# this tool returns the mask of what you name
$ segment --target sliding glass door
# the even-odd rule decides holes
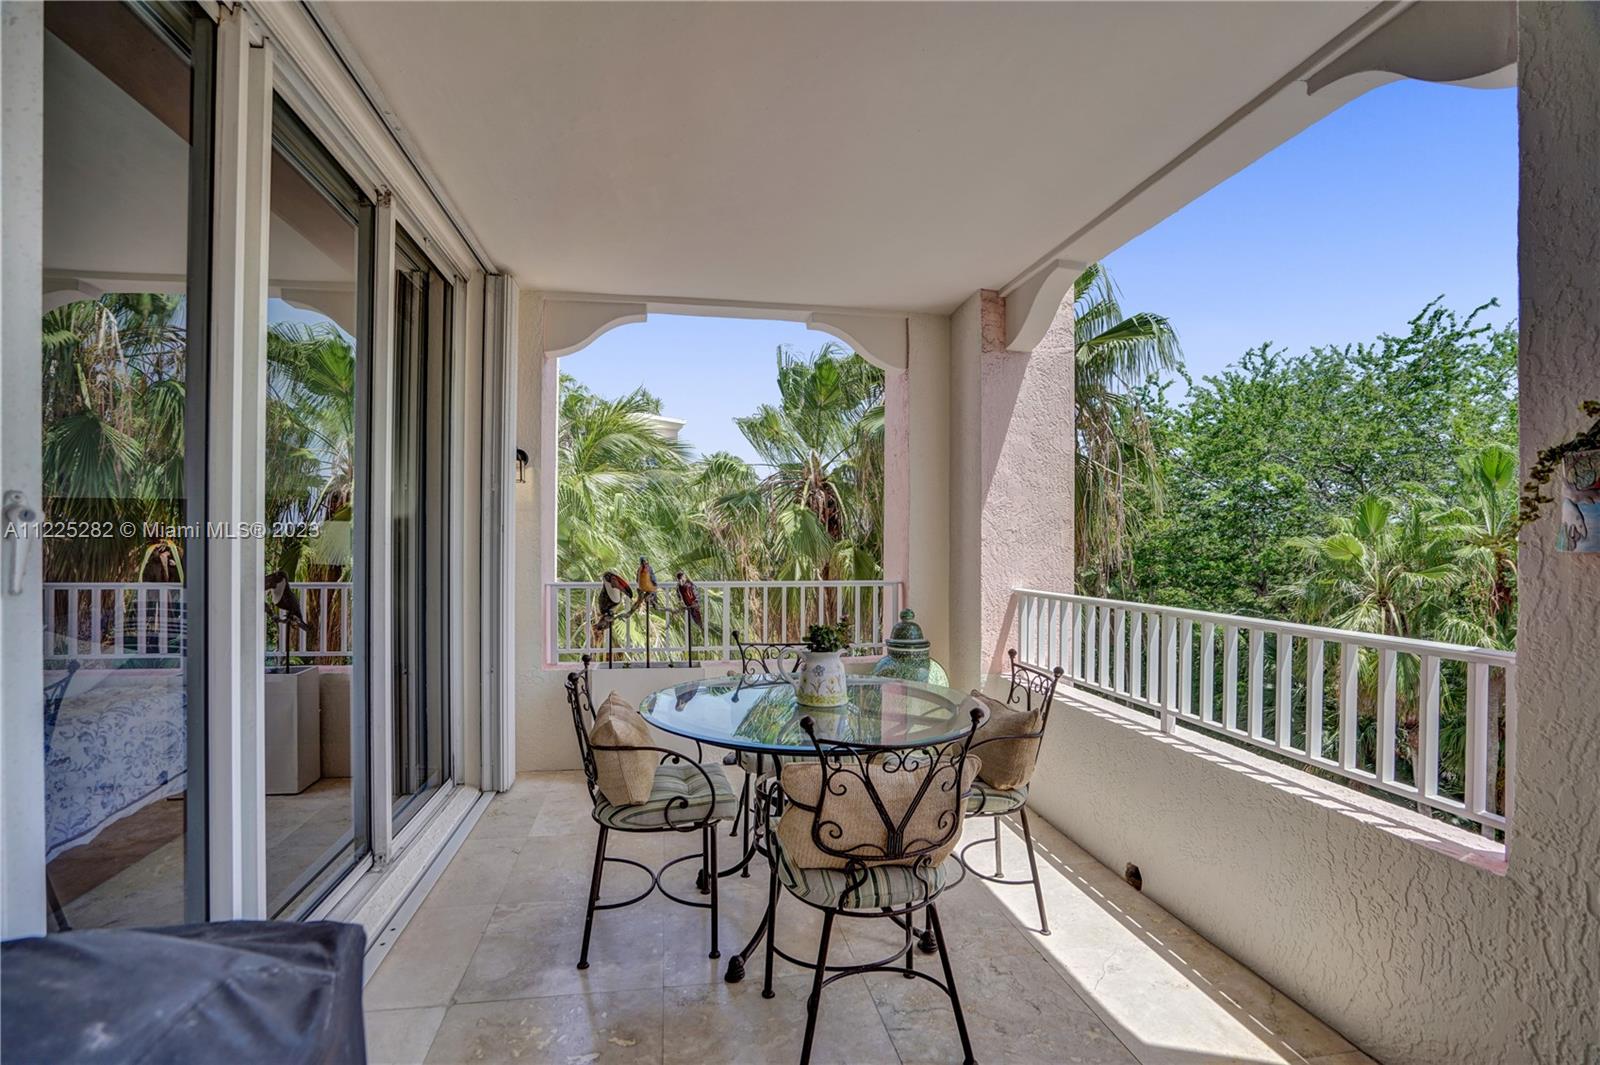
[[[369,851],[368,729],[360,673],[366,662],[360,641],[365,573],[361,535],[367,502],[365,434],[374,210],[371,201],[281,100],[275,108],[270,176],[265,482],[264,594],[267,618],[264,702],[267,913],[276,917],[302,914]]]
[[[206,781],[203,665],[204,542],[187,527],[204,516],[210,130],[214,26],[196,10],[172,5],[50,3],[44,6],[43,275],[40,544],[43,561],[43,656],[47,927],[54,930],[172,923],[205,917]]]
[[[393,767],[394,824],[396,832],[449,777],[448,637],[446,632],[448,529],[445,520],[448,484],[447,449],[451,372],[451,287],[415,241],[397,227],[396,236],[392,523],[394,668]]]

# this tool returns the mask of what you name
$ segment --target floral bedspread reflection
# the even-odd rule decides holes
[[[53,735],[49,737],[45,778],[48,858],[90,841],[109,824],[150,803],[185,790],[186,765],[186,704],[181,670],[98,671],[85,669],[75,675],[62,700]],[[61,676],[46,674],[46,683]]]

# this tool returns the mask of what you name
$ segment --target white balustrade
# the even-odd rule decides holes
[[[184,586],[174,583],[124,582],[54,582],[43,585],[44,657],[77,660],[82,668],[119,667],[134,661],[153,661],[169,665],[187,654],[188,612]],[[313,628],[309,632],[294,626],[287,629],[288,651],[296,658],[310,661],[347,660],[351,654],[353,625],[352,585],[347,582],[299,582],[292,586],[300,602],[302,615]],[[266,657],[276,660],[283,652],[271,648]],[[268,640],[277,642],[276,625]]]
[[[1513,808],[1509,771],[1515,740],[1515,655],[1510,652],[1256,618],[1019,588],[1016,593],[1018,652],[1025,663],[1047,669],[1061,666],[1066,683],[1157,714],[1163,731],[1174,732],[1178,725],[1199,728],[1407,800],[1423,811],[1439,811],[1476,824],[1486,836],[1507,829]]]
[[[656,604],[626,617],[618,615],[608,628],[597,627],[599,582],[564,582],[547,584],[547,662],[575,662],[585,654],[617,664],[658,665],[737,661],[734,633],[747,643],[797,642],[804,639],[810,624],[826,621],[846,625],[847,655],[880,655],[900,609],[901,585],[893,581],[696,581],[700,622],[692,625],[671,581],[662,582]]]

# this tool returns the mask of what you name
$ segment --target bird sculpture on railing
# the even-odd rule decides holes
[[[273,620],[279,624],[278,648],[280,657],[280,672],[289,672],[291,661],[287,631],[290,626],[298,628],[307,633],[314,631],[312,626],[305,620],[299,599],[292,587],[286,573],[281,570],[275,570],[265,578],[265,588]]]
[[[684,612],[694,627],[702,627],[703,622],[702,615],[698,600],[698,592],[693,582],[682,571],[678,571],[675,575],[678,596],[682,605]]]
[[[653,609],[659,606],[658,588],[652,568],[646,558],[642,556],[640,558],[635,591],[635,602],[629,614],[636,612],[642,607]]]
[[[165,541],[156,541],[147,548],[141,572],[141,581],[145,583],[180,583],[184,580],[182,566],[175,554],[172,545]]]
[[[610,630],[617,617],[622,614],[633,597],[633,588],[623,577],[613,571],[606,571],[601,577],[601,587],[597,595],[597,613],[593,628],[594,642],[599,643]]]
[[[287,574],[280,569],[266,576],[265,585],[267,596],[276,620],[289,623],[308,633],[313,631],[313,626],[305,620],[299,600],[291,585]]]

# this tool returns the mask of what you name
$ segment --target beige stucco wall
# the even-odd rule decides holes
[[[1071,300],[1063,301],[1047,334],[1031,353],[1005,350],[1006,303],[996,291],[982,291],[967,300],[950,318],[951,457],[950,526],[951,645],[948,663],[954,683],[963,687],[1000,667],[1009,636],[1012,590],[1017,587],[1071,588],[1072,575],[1074,344]]]
[[[1520,1008],[1516,1035],[1550,1061],[1600,1061],[1600,557],[1554,553],[1555,517],[1552,511],[1523,531],[1519,565],[1517,817],[1510,873],[1521,919],[1511,948],[1513,993]],[[1580,399],[1600,399],[1600,4],[1526,4],[1520,5],[1519,122],[1522,151],[1519,220],[1521,433],[1524,470],[1540,451],[1591,423],[1576,410]]]

